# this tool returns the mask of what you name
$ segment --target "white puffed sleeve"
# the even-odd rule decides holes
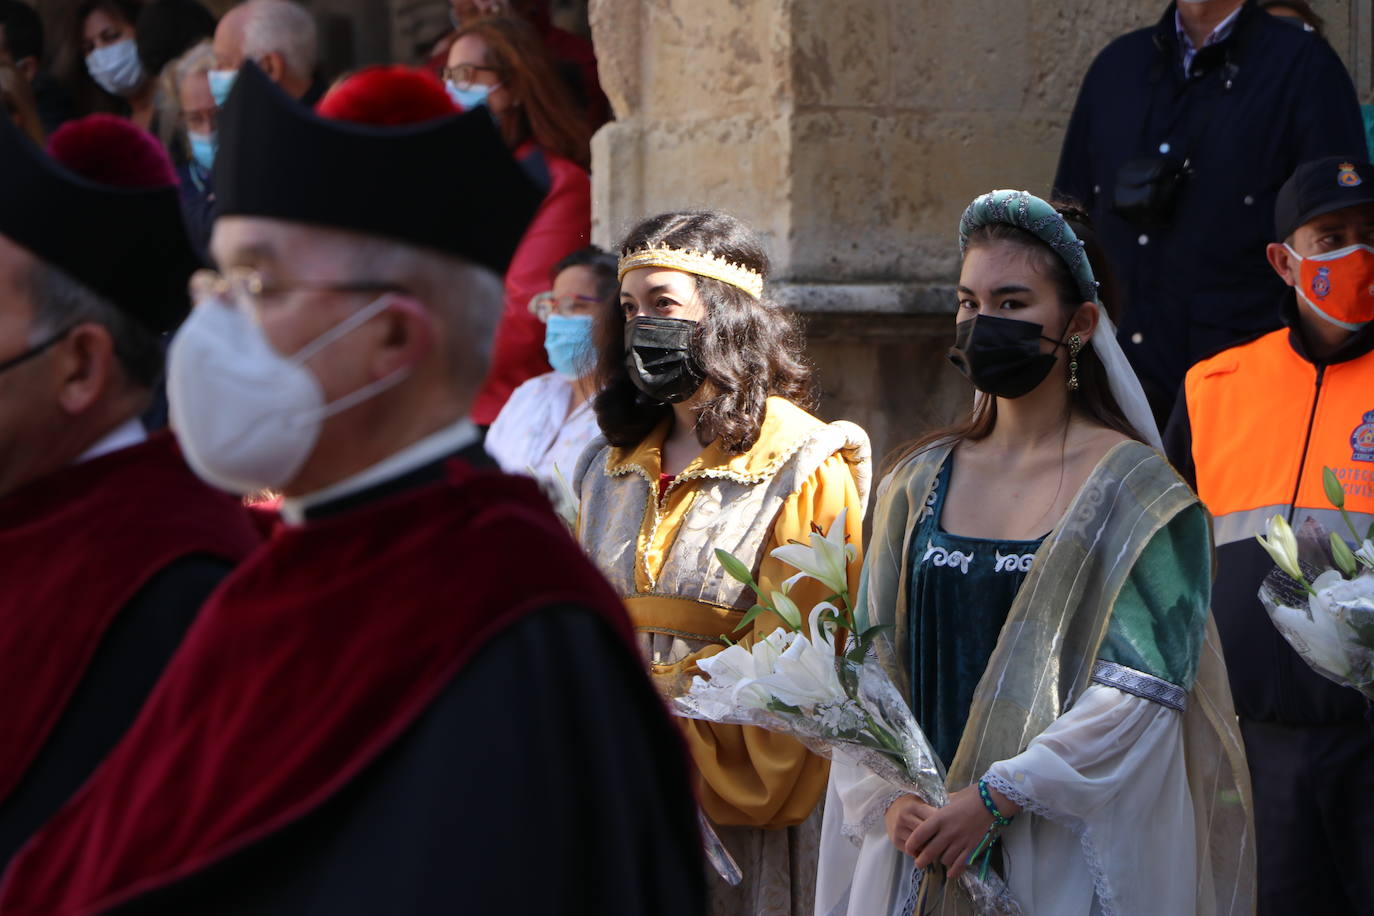
[[[992,765],[985,777],[987,784],[1021,805],[1024,812],[1002,833],[1009,888],[1028,914],[1189,914],[1195,911],[1197,859],[1193,812],[1184,755],[1183,715],[1176,709],[1095,682],[1069,710],[1032,741],[1023,753]]]

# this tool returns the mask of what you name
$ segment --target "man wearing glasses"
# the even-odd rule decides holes
[[[126,906],[145,914],[370,914],[699,912],[704,898],[699,839],[678,739],[642,669],[619,600],[578,550],[533,483],[490,469],[466,413],[481,378],[505,261],[538,200],[485,114],[458,115],[436,79],[401,67],[362,71],[320,102],[320,118],[295,104],[252,64],[246,64],[222,113],[225,141],[215,168],[221,208],[211,246],[224,275],[197,281],[201,299],[171,346],[168,387],[173,424],[198,474],[228,490],[279,489],[286,525],[213,596],[134,727],[80,794],[15,860],[0,892],[0,914],[92,912]],[[415,122],[393,127],[347,121],[391,117],[409,111]]]
[[[239,502],[204,485],[187,467],[169,434],[149,434],[139,421],[162,371],[161,335],[175,326],[188,309],[185,284],[195,262],[182,222],[172,167],[158,142],[126,121],[101,114],[68,123],[53,136],[51,159],[0,114],[0,366],[0,691],[4,739],[0,743],[0,868],[80,786],[129,726],[208,595],[259,542],[251,521]],[[119,162],[123,175],[102,171]]]

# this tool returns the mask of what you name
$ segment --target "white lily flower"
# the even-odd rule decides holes
[[[756,641],[752,647],[753,669],[757,676],[764,676],[773,672],[776,667],[777,659],[788,649],[795,637],[795,633],[780,628],[773,631],[763,638]]]
[[[838,624],[833,621],[839,618],[841,613],[837,606],[828,602],[820,602],[811,610],[808,621],[808,629],[811,642],[817,646],[828,644],[834,646],[834,634],[838,628]],[[827,612],[834,616],[831,621],[822,621],[820,617]]]
[[[809,544],[788,544],[774,549],[770,555],[799,570],[803,574],[819,581],[834,593],[844,594],[848,592],[848,564],[857,557],[857,548],[845,542],[847,507],[839,512],[824,537],[812,531],[809,536]],[[794,582],[800,576],[793,576],[787,581]]]
[[[754,698],[749,689],[761,673],[757,668],[754,654],[742,646],[735,644],[712,656],[698,660],[698,668],[710,677],[708,681],[694,677],[691,693],[704,708],[728,709]]]
[[[833,645],[822,636],[824,625],[819,620],[819,615],[827,606],[823,604],[812,610],[810,620],[812,638],[796,633],[791,644],[776,661],[774,673],[760,678],[758,685],[767,689],[783,702],[803,709],[843,703],[849,699],[839,679]]]
[[[1340,678],[1349,678],[1350,668],[1341,633],[1337,625],[1337,610],[1330,601],[1330,588],[1344,581],[1339,570],[1327,570],[1313,584],[1314,593],[1309,596],[1307,609],[1282,606],[1275,607],[1271,615],[1276,626],[1299,653],[1312,664]]]
[[[718,689],[726,689],[731,688],[740,681],[755,678],[761,673],[756,669],[755,656],[749,650],[739,645],[733,645],[712,656],[700,659],[697,664],[698,668],[710,677],[709,686]]]
[[[1359,549],[1355,551],[1356,558],[1369,569],[1374,569],[1374,540],[1369,539],[1365,539]]]
[[[1267,538],[1257,535],[1256,539],[1269,554],[1282,571],[1299,582],[1306,582],[1299,565],[1297,540],[1290,526],[1282,516],[1276,514],[1269,521],[1267,527]]]

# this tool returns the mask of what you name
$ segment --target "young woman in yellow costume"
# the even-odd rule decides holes
[[[757,238],[741,221],[716,212],[679,212],[652,217],[633,229],[622,247],[618,306],[600,322],[600,392],[594,404],[603,435],[584,451],[573,484],[579,498],[578,538],[625,600],[653,674],[672,684],[695,673],[697,661],[724,649],[723,636],[747,644],[781,625],[773,615],[760,616],[743,632],[736,631],[754,595],[724,572],[713,551],[721,547],[751,566],[763,590],[780,589],[795,570],[768,556],[772,549],[830,527],[843,509],[848,540],[858,546],[871,471],[867,435],[851,422],[824,423],[802,409],[809,396],[809,369],[802,356],[802,339],[793,317],[763,293],[769,262]],[[818,804],[826,785],[829,764],[788,737],[750,727],[681,720],[696,768],[699,803],[745,874],[738,888],[713,878],[712,913],[757,916],[811,913],[820,818]],[[789,593],[803,611],[828,596],[819,584],[803,579]],[[852,594],[860,568],[857,558],[850,568]]]

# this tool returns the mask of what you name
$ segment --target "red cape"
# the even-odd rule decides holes
[[[599,610],[633,651],[630,626],[618,599],[574,544],[531,480],[474,470],[454,460],[444,481],[298,528],[283,528],[212,596],[130,732],[78,795],[17,855],[0,888],[0,913],[69,916],[97,912],[205,867],[298,819],[339,791],[409,726],[488,639],[534,610],[562,603]]]
[[[0,742],[0,801],[14,789],[58,720],[107,629],[127,602],[157,573],[177,559],[199,553],[238,562],[261,542],[238,501],[203,484],[186,466],[169,434],[163,434],[137,445],[62,469],[0,500],[0,625],[0,697],[4,697],[4,740]]]

